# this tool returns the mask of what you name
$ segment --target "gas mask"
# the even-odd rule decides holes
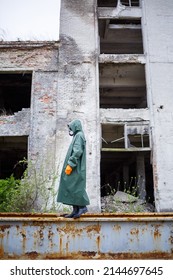
[[[74,135],[73,131],[69,128],[69,135],[72,136]]]

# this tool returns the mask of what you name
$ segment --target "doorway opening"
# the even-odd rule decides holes
[[[150,203],[154,202],[153,180],[153,176],[152,167],[150,160],[151,154],[149,131],[149,125],[146,123],[128,123],[124,124],[102,124],[102,139],[101,162],[101,197],[109,195],[114,194],[118,191],[130,193]]]

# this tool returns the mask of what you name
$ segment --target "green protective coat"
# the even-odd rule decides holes
[[[70,205],[85,206],[90,204],[88,196],[86,192],[86,142],[82,127],[80,120],[73,120],[68,126],[73,132],[73,139],[69,147],[64,163],[62,170],[57,198],[57,202],[61,202],[65,204]],[[73,169],[71,175],[66,175],[65,170],[67,165],[70,165]]]

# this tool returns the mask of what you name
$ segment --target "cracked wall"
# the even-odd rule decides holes
[[[153,1],[145,0],[141,1],[142,7],[136,6],[133,10],[124,4],[113,9],[114,1],[109,1],[110,7],[102,5],[97,9],[97,1],[93,0],[85,1],[73,1],[63,0],[61,7],[60,42],[24,42],[6,43],[0,44],[0,73],[18,73],[23,74],[32,73],[31,101],[30,108],[22,108],[22,110],[11,115],[0,115],[0,136],[5,137],[14,136],[18,137],[23,136],[28,138],[28,156],[39,165],[44,162],[59,175],[71,139],[68,134],[67,123],[77,118],[81,120],[87,141],[87,189],[91,202],[90,211],[100,211],[100,163],[102,127],[106,125],[123,125],[127,123],[148,124],[152,151],[152,163],[154,182],[154,192],[157,211],[173,211],[172,171],[173,167],[172,161],[173,155],[172,151],[173,137],[172,121],[173,115],[171,110],[173,104],[172,93],[172,36],[173,24],[172,17],[173,5],[171,0],[166,0],[166,5],[163,5],[161,0]],[[134,39],[140,43],[140,48],[136,48],[134,53],[115,53],[100,53],[99,26],[98,19],[108,27],[108,20],[111,28],[119,29],[125,22],[129,24],[127,18],[134,19],[130,22],[131,36],[136,28],[134,18],[137,18],[138,28],[140,23],[140,32]],[[142,98],[145,97],[145,104],[136,109],[136,102],[124,109],[120,103],[119,108],[108,106],[100,108],[99,83],[99,63],[103,72],[107,68],[107,73],[120,73],[112,76],[110,81],[104,76],[100,76],[103,87],[111,82],[110,98],[115,93],[114,89],[126,74],[133,64],[133,79],[127,75],[124,81],[127,87],[133,82],[135,75],[139,78],[133,88],[139,87],[130,97],[140,94]],[[138,156],[137,161],[144,175],[144,158]],[[146,151],[148,164],[150,164],[150,151]],[[128,98],[129,89],[120,93]],[[124,176],[127,176],[127,165],[123,168]],[[124,20],[117,22],[117,17]],[[116,35],[121,39],[116,30]],[[128,65],[127,69],[123,65]]]

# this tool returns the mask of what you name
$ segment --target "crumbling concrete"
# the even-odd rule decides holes
[[[16,113],[13,114],[15,115],[9,115],[9,116],[1,114],[0,117],[0,136],[9,136],[14,135],[12,136],[19,135],[29,135],[30,129],[30,109],[29,108],[25,109],[21,109],[23,110]]]
[[[172,90],[173,52],[172,54],[173,6],[172,0],[166,0],[163,5],[161,0],[153,1],[145,0],[141,1],[139,7],[130,7],[120,4],[116,7],[97,7],[97,1],[61,0],[60,32],[60,42],[0,42],[0,73],[32,73],[31,98],[30,108],[24,108],[13,115],[0,115],[0,137],[15,136],[28,136],[28,158],[36,162],[38,168],[43,163],[58,176],[55,188],[57,191],[59,178],[65,154],[71,140],[68,136],[67,123],[78,117],[82,122],[87,141],[87,190],[91,203],[89,210],[96,212],[101,211],[101,182],[110,178],[116,188],[115,184],[123,179],[130,183],[130,177],[143,176],[143,182],[140,186],[140,193],[142,197],[152,197],[152,202],[155,206],[156,211],[173,211],[172,171],[173,167],[173,134],[172,121],[173,117],[172,108],[173,103]],[[102,41],[108,43],[118,44],[113,53],[100,53]],[[137,128],[135,134],[135,127],[146,125],[148,131],[140,134]],[[102,142],[102,134],[105,134],[108,139],[109,152],[104,150],[107,144]],[[121,36],[117,36],[118,43],[111,39],[111,33],[115,31]],[[133,124],[133,132],[130,136],[126,127]],[[128,37],[120,34],[123,28],[127,31]],[[133,139],[133,145],[128,146],[128,137]],[[120,126],[123,132],[117,132]],[[102,33],[104,38],[100,38]],[[127,53],[122,52],[127,49]]]
[[[130,212],[134,213],[145,212],[154,212],[155,210],[152,204],[148,203],[144,200],[138,198],[125,192],[118,191],[113,195],[108,195],[101,198],[101,207],[103,214],[104,212],[113,213],[121,213],[126,212],[126,213]]]
[[[47,170],[53,170],[56,174],[55,165],[55,153],[57,109],[57,97],[58,75],[58,44],[50,43],[45,44],[19,43],[12,43],[13,48],[9,45],[1,44],[1,49],[0,54],[1,58],[0,67],[0,72],[4,74],[9,73],[13,74],[18,73],[25,75],[25,73],[32,73],[32,82],[30,95],[31,103],[30,108],[24,108],[20,111],[13,114],[7,114],[3,113],[3,107],[1,111],[0,122],[0,136],[28,136],[28,143],[26,152],[28,160],[32,160],[37,167],[44,164],[47,165]]]

